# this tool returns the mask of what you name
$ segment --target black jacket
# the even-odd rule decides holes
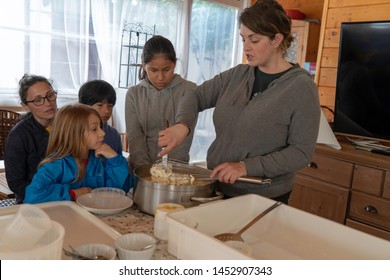
[[[45,156],[47,146],[48,142],[49,134],[43,126],[37,122],[31,113],[27,113],[25,117],[12,129],[6,140],[4,155],[4,160],[6,176],[9,188],[16,194],[16,203],[20,203],[24,200],[25,188],[31,182],[32,178],[36,172],[38,164]]]

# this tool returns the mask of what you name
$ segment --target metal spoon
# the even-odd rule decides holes
[[[139,251],[146,250],[154,246],[157,246],[159,244],[159,240],[156,241],[156,242],[145,246],[140,249],[139,250]]]
[[[154,246],[155,245],[157,244],[155,243],[151,244],[145,246],[138,251],[141,251],[146,250]]]
[[[162,158],[162,165],[165,170],[169,169],[168,168],[168,154],[165,154]],[[169,127],[169,123],[167,119],[163,118],[163,128],[166,129]],[[162,148],[165,149],[165,147]]]
[[[224,242],[229,241],[244,241],[241,236],[244,231],[245,231],[259,220],[264,216],[275,208],[282,204],[282,202],[278,201],[269,207],[261,213],[239,231],[236,233],[225,233],[219,234],[215,236],[214,237]]]
[[[79,253],[70,245],[69,246],[72,251],[72,252],[65,249],[63,249],[64,252],[66,256],[72,257],[73,259],[80,260],[107,260],[107,258],[103,256],[99,255],[97,255],[93,257],[88,257],[84,256]]]

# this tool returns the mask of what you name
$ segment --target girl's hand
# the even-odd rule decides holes
[[[188,135],[189,131],[188,127],[183,124],[179,123],[159,132],[158,142],[158,146],[161,147],[165,147],[165,149],[161,151],[157,156],[161,157],[166,154],[167,154],[182,143],[186,137]]]
[[[92,189],[87,187],[83,187],[78,189],[73,189],[71,190],[75,193],[76,197],[76,198],[84,194],[90,193]]]
[[[211,173],[210,177],[213,178],[218,178],[219,181],[224,183],[233,184],[239,177],[248,175],[244,164],[240,162],[226,162],[228,163],[223,163],[214,168]]]
[[[118,155],[117,154],[108,144],[103,143],[99,148],[95,150],[95,157],[99,157],[101,155],[105,157],[106,158],[112,158]]]

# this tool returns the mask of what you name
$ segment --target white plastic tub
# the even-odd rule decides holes
[[[116,231],[102,221],[97,217],[75,203],[70,201],[60,201],[56,202],[51,202],[36,204],[35,205],[45,211],[52,221],[59,223],[65,230],[64,234],[62,234],[61,245],[59,246],[60,250],[58,251],[62,259],[69,259],[62,251],[62,247],[69,250],[69,245],[75,248],[76,247],[84,244],[93,243],[99,243],[108,245],[114,247],[115,240],[122,235]],[[16,206],[6,207],[0,209],[0,226],[6,224],[11,219],[12,219],[19,209],[20,205],[14,205]],[[34,259],[41,258],[58,259],[57,255],[47,256],[49,255],[43,256],[34,254],[22,258]],[[17,258],[16,256],[11,258]]]
[[[179,259],[337,259],[390,259],[390,242],[331,221],[285,205],[280,206],[269,213],[245,232],[242,236],[245,242],[252,247],[252,255],[248,256],[216,239],[212,236],[220,233],[229,232],[235,233],[266,208],[275,202],[273,200],[256,195],[245,195],[240,197],[210,203],[168,214],[167,219],[169,226],[168,251]],[[196,229],[185,224],[186,217],[197,221],[198,225]]]

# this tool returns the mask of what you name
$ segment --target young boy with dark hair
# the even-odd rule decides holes
[[[108,144],[111,148],[119,154],[122,154],[122,146],[121,139],[120,135],[116,129],[108,124],[108,120],[111,118],[113,109],[115,105],[116,101],[116,94],[115,90],[112,85],[107,82],[103,80],[92,80],[85,83],[80,87],[79,92],[79,101],[80,103],[92,106],[98,112],[102,119],[103,123],[104,133],[105,131],[104,143]]]

